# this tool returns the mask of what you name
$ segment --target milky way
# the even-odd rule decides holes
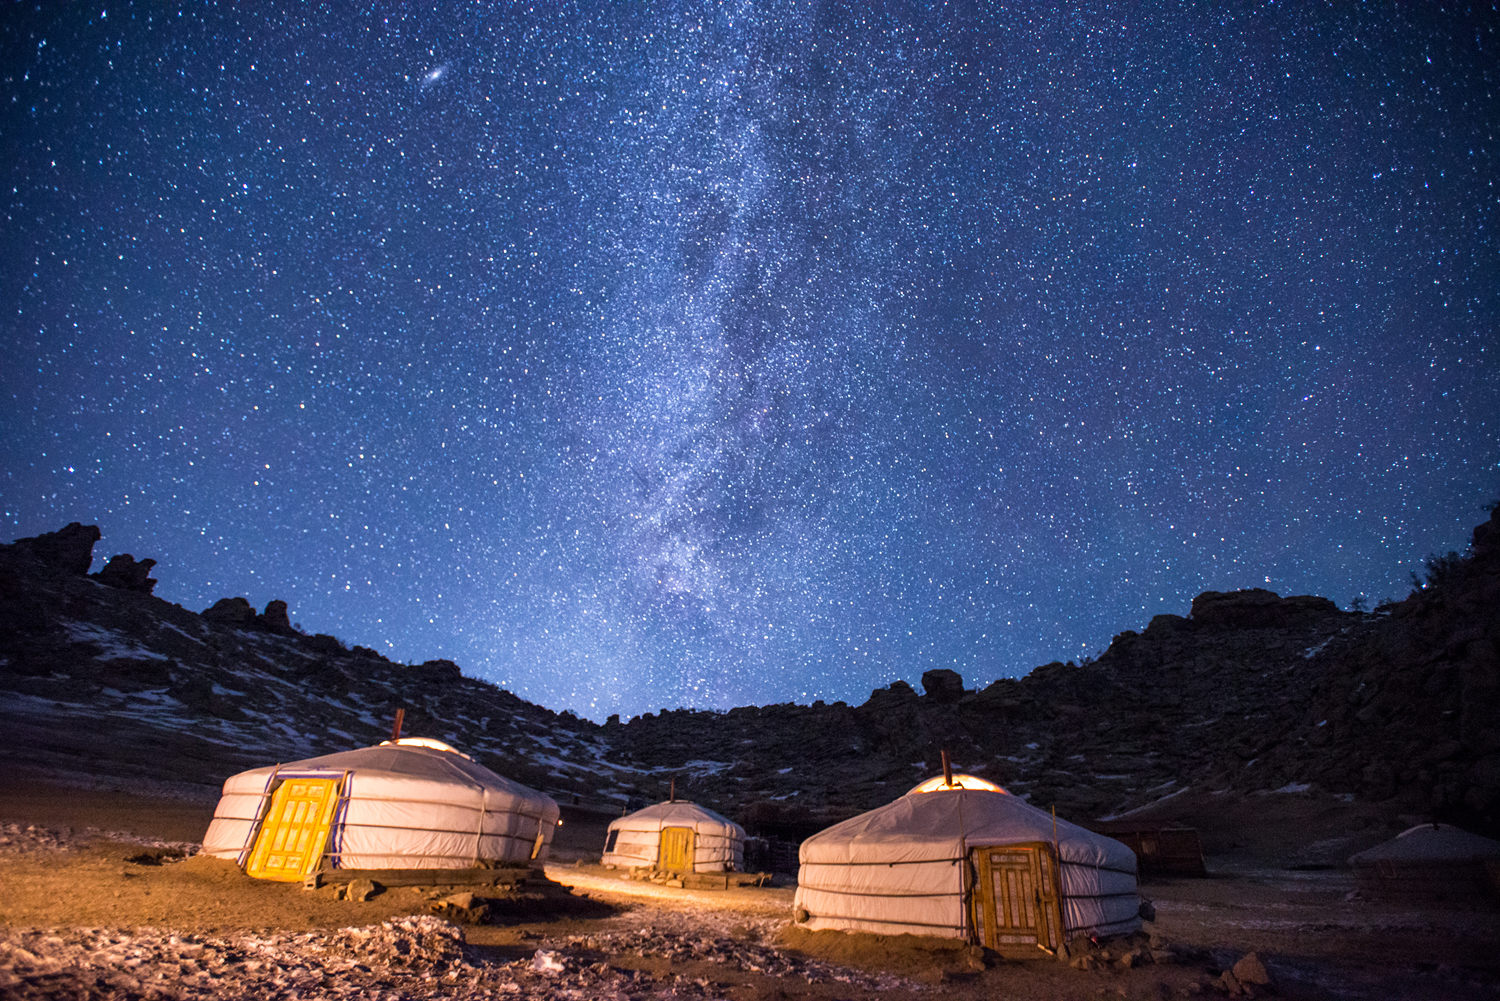
[[[198,610],[227,595],[288,600],[294,621],[409,661],[443,657],[547,706],[591,715],[813,699],[863,701],[872,687],[952,666],[972,685],[1091,653],[1205,590],[1256,586],[1372,603],[1405,595],[1424,555],[1458,549],[1500,491],[1497,18],[1405,4],[1216,6],[1167,14],[1131,5],[1054,5],[596,4],[469,4],[355,13],[305,5],[10,5],[4,14],[0,165],[5,183],[0,508],[10,539],[82,521],[104,529],[99,551],[157,558],[158,595]]]

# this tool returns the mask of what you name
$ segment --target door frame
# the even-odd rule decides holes
[[[349,771],[306,775],[280,775],[281,781],[269,794],[269,803],[263,811],[253,832],[249,852],[244,864],[244,872],[254,878],[285,882],[299,880],[318,869],[327,853],[336,814],[349,790]],[[304,816],[299,823],[289,816],[291,794],[298,783],[318,784],[328,790],[316,807],[314,814]],[[271,839],[279,833],[301,828],[308,835],[300,850],[272,844]],[[296,868],[286,866],[267,868],[272,855],[280,857],[296,857]]]
[[[695,871],[696,855],[696,830],[692,827],[677,825],[671,825],[659,829],[657,868],[672,871]],[[682,867],[674,867],[666,865],[664,857],[664,845],[668,831],[680,831],[686,833],[686,864]]]
[[[974,933],[979,943],[1009,958],[1036,958],[1056,951],[1064,939],[1057,861],[1052,843],[1037,841],[1009,844],[970,846],[971,871],[975,882],[970,911]],[[1011,943],[998,941],[997,905],[991,855],[995,852],[1025,852],[1029,855],[1034,904],[1038,919],[1035,942]]]

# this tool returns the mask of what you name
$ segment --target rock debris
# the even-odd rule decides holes
[[[508,998],[547,1001],[585,997],[594,999],[723,998],[723,992],[710,978],[618,968],[606,960],[611,953],[715,963],[746,972],[818,982],[840,982],[876,990],[920,988],[907,982],[792,957],[752,939],[772,934],[778,922],[762,919],[732,930],[727,921],[707,912],[625,915],[595,934],[535,939],[535,953],[510,962],[485,959],[484,950],[467,945],[461,928],[430,915],[397,918],[378,925],[302,933],[183,934],[164,929],[6,929],[0,932],[0,996],[25,1001],[46,998],[139,998],[148,1001],[179,1001],[254,997],[274,1001],[303,998],[476,999]]]

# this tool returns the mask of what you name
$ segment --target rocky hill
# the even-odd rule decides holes
[[[1499,511],[1475,530],[1471,552],[1430,561],[1427,579],[1408,599],[1367,613],[1345,613],[1323,597],[1283,597],[1260,589],[1198,595],[1185,616],[1158,615],[1140,632],[1122,632],[1095,661],[1049,664],[973,691],[952,670],[926,672],[920,693],[904,681],[876,690],[864,704],[770,705],[719,712],[679,710],[598,724],[531,704],[440,661],[405,666],[327,635],[305,635],[291,628],[283,601],[257,612],[244,598],[229,598],[197,613],[152,596],[151,561],[120,554],[90,576],[97,527],[77,525],[0,548],[0,714],[8,735],[3,755],[19,768],[209,789],[240,768],[373,743],[387,736],[396,708],[406,709],[406,732],[447,739],[497,771],[569,801],[613,810],[664,798],[668,784],[765,832],[798,835],[895,797],[937,769],[940,750],[949,749],[956,765],[1078,819],[1117,814],[1194,790],[1248,793],[1313,789],[1369,801],[1388,800],[1492,834],[1500,825],[1500,516]]]

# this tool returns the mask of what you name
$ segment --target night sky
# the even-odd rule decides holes
[[[4,203],[0,297],[0,526],[7,541],[81,521],[102,527],[95,568],[119,551],[157,559],[158,595],[197,610],[224,596],[287,600],[294,622],[411,662],[443,656],[540,704],[586,715],[867,697],[873,687],[951,666],[972,685],[1102,651],[1114,633],[1187,608],[1197,592],[1257,586],[1336,599],[1404,597],[1424,555],[1461,548],[1500,490],[1500,162],[1500,11],[1419,4],[1060,5],[823,3],[114,4],[0,8],[0,166]]]

